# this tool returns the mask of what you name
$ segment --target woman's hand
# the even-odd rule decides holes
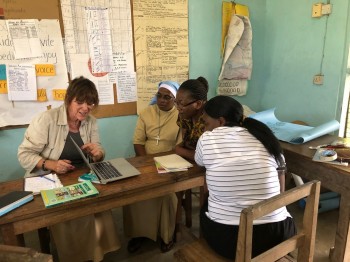
[[[58,174],[64,174],[71,171],[75,169],[75,166],[71,165],[71,161],[69,160],[46,160],[45,163],[45,168],[49,170],[55,171]]]
[[[99,144],[93,143],[86,143],[80,148],[85,152],[90,156],[91,156],[93,161],[95,162],[99,162],[99,161],[103,160],[104,156],[104,152],[102,148]]]

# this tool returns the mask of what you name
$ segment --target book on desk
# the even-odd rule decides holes
[[[32,192],[28,191],[14,191],[9,193],[8,193],[0,197],[0,216],[1,216],[27,203],[32,200],[33,200],[33,196]]]
[[[84,198],[89,197],[95,196],[99,194],[98,190],[94,187],[90,181],[86,181],[79,183],[70,185],[58,188],[46,190],[41,190],[41,194],[45,207],[50,207],[61,204],[71,201]]]
[[[172,172],[185,171],[189,169],[187,168],[193,167],[193,165],[185,159],[180,156],[176,154],[172,154],[163,156],[155,157],[154,158],[155,164],[159,173],[165,173]]]

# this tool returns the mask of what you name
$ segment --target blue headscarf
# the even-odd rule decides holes
[[[179,84],[177,82],[171,81],[163,81],[158,84],[158,89],[160,88],[164,88],[168,90],[172,93],[175,98],[176,96],[176,94],[179,88]],[[157,96],[155,95],[150,102],[150,105],[156,104],[157,100]]]

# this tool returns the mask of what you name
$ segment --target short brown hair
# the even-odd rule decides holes
[[[97,90],[95,84],[90,80],[82,76],[79,77],[74,79],[70,82],[70,83],[67,89],[64,102],[66,106],[70,105],[74,98],[78,101],[81,102],[85,102],[88,104],[95,105],[93,106],[98,106],[99,102],[99,99]]]

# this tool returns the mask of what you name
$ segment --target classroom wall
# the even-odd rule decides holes
[[[210,86],[212,87],[209,92],[209,97],[215,96],[215,90],[216,80],[218,76],[220,67],[221,11],[221,1],[217,0],[189,0],[189,37],[190,59],[190,70],[189,74],[191,78],[196,78],[201,75],[207,78]],[[99,119],[98,122],[100,131],[101,141],[106,151],[106,158],[123,157],[133,156],[134,154],[132,143],[132,136],[136,122],[137,116],[118,117]],[[23,127],[19,129],[0,130],[0,169],[0,182],[23,177],[24,171],[19,164],[17,158],[17,148],[22,141],[25,130]]]
[[[332,7],[332,12],[329,17],[311,18],[312,4],[319,2],[327,3],[327,1],[304,0],[300,1],[276,0],[266,0],[265,40],[264,81],[261,97],[260,110],[276,107],[276,116],[282,121],[301,120],[313,126],[335,119],[339,120],[344,88],[347,55],[349,42],[347,34],[349,30],[348,24],[349,12],[349,0],[330,0]],[[324,76],[324,85],[313,85],[313,75],[320,73],[321,63]]]
[[[318,1],[304,0],[293,1],[281,0],[242,0],[238,2],[249,6],[253,35],[253,69],[252,78],[249,82],[247,95],[235,99],[257,111],[275,107],[277,117],[284,121],[299,119],[307,122],[311,125],[316,125],[335,118],[339,120],[345,74],[345,67],[344,63],[349,42],[348,29],[349,5],[348,0],[337,0],[331,1],[334,10],[328,19],[323,66],[323,72],[325,76],[325,83],[321,86],[316,86],[312,84],[313,75],[319,73],[325,32],[326,16],[319,19],[311,18],[311,8],[313,3]],[[210,87],[209,98],[214,96],[217,83],[217,78],[221,67],[220,50],[221,28],[221,0],[189,0],[189,22],[190,78],[195,78],[201,75],[208,79]],[[101,141],[107,153],[107,158],[133,156],[132,138],[137,116],[118,117],[99,119]],[[5,181],[22,177],[24,173],[17,160],[17,149],[22,140],[25,128],[0,130],[0,181]]]

